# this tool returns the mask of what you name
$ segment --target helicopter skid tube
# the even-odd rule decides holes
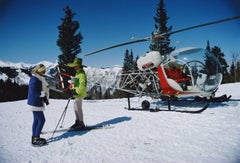
[[[174,109],[171,109],[170,99],[169,101],[168,99],[168,109],[161,109],[157,107],[153,108],[150,107],[150,105],[149,101],[145,100],[142,103],[142,107],[131,107],[130,102],[130,98],[128,98],[128,108],[124,108],[130,111],[142,111],[157,112],[161,112],[165,111],[172,112],[187,113],[191,113],[194,114],[199,113],[197,114],[201,113],[207,109],[209,105],[209,102],[197,102],[198,104],[202,103],[203,105],[197,109],[193,110],[187,110],[183,108],[187,108],[187,106],[185,107],[181,106],[177,107],[179,106],[174,106]]]
[[[176,109],[170,110],[164,110],[156,108],[143,109],[141,108],[126,108],[127,110],[134,111],[142,111],[157,112],[162,112],[164,111],[171,112],[186,113],[197,114],[201,113],[207,109],[209,105],[209,103],[206,103],[203,107],[197,110],[180,110]]]

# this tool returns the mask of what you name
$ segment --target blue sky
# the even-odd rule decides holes
[[[80,24],[79,30],[84,38],[81,45],[82,51],[78,56],[83,58],[83,63],[88,66],[105,67],[117,65],[122,65],[125,49],[133,50],[134,55],[142,56],[149,48],[150,42],[134,44],[106,51],[87,57],[83,57],[83,53],[84,54],[109,46],[131,40],[132,36],[136,39],[150,36],[155,24],[153,17],[156,12],[158,0],[123,0],[119,1],[115,0],[28,0],[1,0],[0,5],[0,60],[7,61],[16,62],[37,63],[44,60],[52,62],[56,61],[60,52],[59,48],[56,44],[58,37],[58,31],[57,26],[61,24],[61,19],[65,15],[63,8],[69,5],[72,11],[76,13],[74,20],[77,20]],[[179,29],[230,17],[240,15],[240,4],[239,0],[195,0],[165,0],[165,8],[169,17],[168,26],[173,25],[173,31]],[[240,53],[240,19],[233,21],[222,23],[175,34],[170,37],[172,41],[171,45],[177,48],[186,47],[200,47],[205,48],[208,39],[211,46],[219,46],[225,54],[227,60],[230,60],[232,53]]]

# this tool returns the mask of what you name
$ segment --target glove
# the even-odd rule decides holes
[[[49,102],[46,96],[45,96],[43,97],[42,98],[43,102],[47,105],[49,105]]]
[[[71,90],[72,95],[78,95],[76,91],[75,90]]]

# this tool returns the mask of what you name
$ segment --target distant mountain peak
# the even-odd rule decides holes
[[[54,78],[56,74],[55,66],[58,64],[47,61],[42,61],[38,63],[34,64],[30,64],[22,62],[16,63],[4,61],[0,60],[0,80],[4,81],[9,80],[14,83],[16,83],[19,85],[28,85],[28,84],[30,77],[30,72],[33,68],[35,66],[41,63],[45,65],[47,69],[46,75]],[[108,91],[108,88],[117,88],[118,86],[122,68],[119,66],[110,67],[106,68],[102,68],[90,67],[90,66],[83,69],[86,71],[87,77],[87,82],[88,90],[91,90],[97,86],[98,88],[101,87],[101,91],[103,95],[107,89]]]

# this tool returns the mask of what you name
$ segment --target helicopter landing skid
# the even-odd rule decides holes
[[[180,107],[181,109],[180,109],[176,106],[175,105],[173,110],[171,107],[171,102],[170,104],[171,100],[169,98],[167,101],[168,105],[168,109],[159,109],[158,107],[154,108],[150,108],[150,103],[147,101],[143,101],[142,106],[143,107],[132,108],[130,104],[130,100],[128,97],[128,108],[124,108],[131,111],[141,111],[158,112],[162,112],[164,111],[171,112],[186,113],[197,114],[201,113],[207,109],[209,105],[209,102],[206,102],[202,107],[201,105],[200,109],[190,110],[186,110],[181,108],[186,108],[184,107]]]
[[[151,113],[152,112],[165,111],[169,111],[183,113],[188,113],[197,114],[201,113],[207,109],[209,105],[209,103],[206,103],[201,109],[195,110],[180,110],[176,109],[170,110],[162,110],[157,108],[155,109],[149,109]]]
[[[201,97],[197,96],[195,97],[195,101],[200,102],[205,102],[203,101],[211,102],[215,103],[215,102],[219,103],[224,102],[228,102],[232,96],[231,95],[227,96],[225,93],[224,95],[217,97],[210,97],[209,99],[205,97]]]
[[[175,109],[169,110],[165,110],[157,108],[141,109],[143,108],[127,108],[128,110],[133,111],[143,111],[158,112],[162,112],[164,111],[171,112],[186,113],[197,114],[201,113],[207,109],[209,105],[209,103],[206,103],[201,109],[195,110],[181,110]]]

